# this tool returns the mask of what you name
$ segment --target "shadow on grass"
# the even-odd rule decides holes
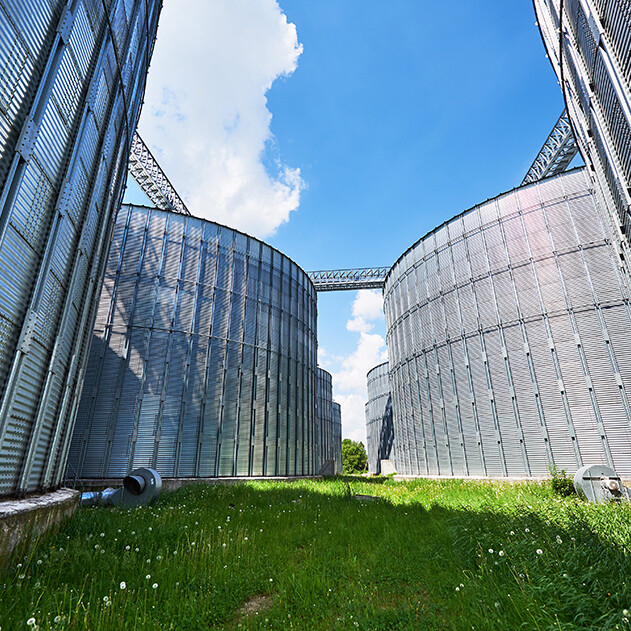
[[[127,512],[108,509],[82,510],[63,532],[40,543],[29,560],[15,558],[0,600],[0,619],[12,629],[34,616],[42,628],[55,628],[55,616],[66,617],[67,628],[206,629],[472,629],[609,629],[623,623],[623,611],[631,601],[626,579],[629,574],[629,507],[587,507],[574,500],[557,500],[535,485],[507,486],[420,481],[410,485],[347,475],[321,481],[266,482],[248,481],[238,485],[190,486],[162,496],[153,507]],[[360,502],[354,495],[376,495],[384,501]]]

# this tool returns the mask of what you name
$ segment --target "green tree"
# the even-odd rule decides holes
[[[344,473],[359,473],[364,472],[367,468],[367,456],[363,442],[356,442],[349,439],[344,439],[342,442],[342,461]]]

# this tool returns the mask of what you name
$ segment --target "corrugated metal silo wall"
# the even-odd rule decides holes
[[[333,443],[332,378],[331,374],[318,366],[317,373],[317,385],[316,408],[317,429],[316,436],[318,459],[318,470],[326,463],[335,459]]]
[[[395,460],[394,451],[394,429],[393,424],[389,365],[386,361],[370,370],[367,375],[367,386],[368,400],[365,407],[366,419],[368,465],[371,473],[381,473],[380,463],[382,459]],[[404,447],[408,444],[406,440]]]
[[[161,1],[122,0],[105,3],[88,0],[69,2],[38,0],[0,0],[0,481],[0,496],[58,487],[64,474],[68,446],[94,320],[95,306],[116,211],[120,203],[130,145],[142,101],[149,58],[154,39]]]
[[[408,456],[396,459],[399,473],[456,476],[546,476],[552,463],[573,473],[583,464],[604,463],[614,467],[622,476],[631,476],[631,319],[627,281],[612,243],[605,214],[598,206],[587,172],[577,170],[515,190],[473,208],[426,235],[400,258],[386,279],[385,303],[397,450],[407,441]]]
[[[631,12],[628,0],[582,0],[535,0],[534,4],[540,29],[554,69],[559,78],[576,139],[585,161],[594,169],[595,181],[629,238],[631,234],[631,217],[628,211],[631,200],[631,115],[628,104],[631,99]]]
[[[70,452],[68,475],[84,478],[119,477],[139,466],[153,467],[166,477],[305,475],[316,472],[315,433],[316,345],[316,292],[310,280],[296,264],[266,244],[231,229],[196,218],[143,207],[123,206],[118,218],[104,282],[80,407]]]
[[[335,464],[335,469],[336,473],[342,473],[342,449],[341,451],[342,433],[341,408],[340,403],[334,402],[332,404],[332,421],[333,425],[332,430],[332,453]]]

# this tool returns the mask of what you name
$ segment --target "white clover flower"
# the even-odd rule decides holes
[[[539,555],[543,554],[543,550],[542,549],[538,549],[537,548],[536,553]]]
[[[126,583],[125,581],[121,581],[119,585],[119,587],[121,590],[125,590],[126,588]]]

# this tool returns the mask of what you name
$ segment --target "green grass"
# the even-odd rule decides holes
[[[631,603],[631,507],[624,505],[594,505],[553,495],[548,485],[422,480],[407,483],[340,478],[326,481],[248,482],[236,485],[192,486],[163,496],[152,506],[129,511],[102,508],[82,509],[61,532],[40,541],[29,553],[15,552],[9,570],[0,579],[0,624],[1,630],[28,629],[27,620],[36,619],[30,628],[49,629],[318,629],[325,630],[358,629],[628,629]],[[356,500],[356,493],[380,497],[372,501]]]

